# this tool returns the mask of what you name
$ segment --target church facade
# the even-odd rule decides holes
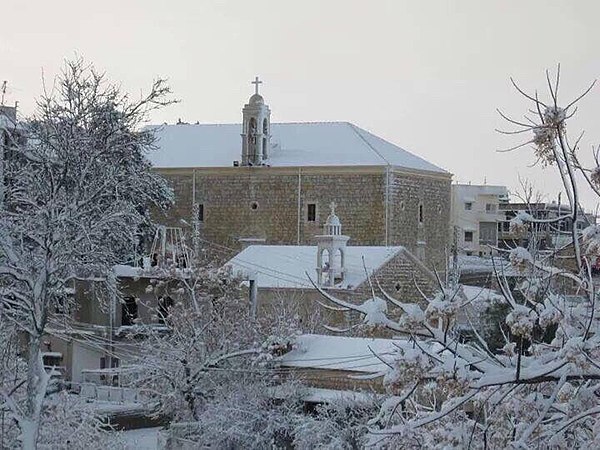
[[[158,149],[150,157],[156,170],[170,181],[176,196],[176,205],[158,220],[167,225],[183,227],[191,234],[195,231],[202,241],[238,251],[248,243],[288,245],[315,245],[328,215],[330,203],[335,203],[351,241],[348,245],[403,246],[423,260],[443,269],[444,252],[449,240],[451,174],[428,162],[350,123],[340,122],[271,123],[270,110],[259,93],[256,79],[256,90],[242,110],[242,124],[176,124],[156,127]]]

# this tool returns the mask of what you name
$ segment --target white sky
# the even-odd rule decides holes
[[[509,0],[491,1],[266,0],[248,1],[163,0],[43,1],[3,0],[0,6],[0,80],[9,80],[7,103],[19,100],[21,113],[31,114],[35,97],[40,94],[42,69],[50,82],[64,60],[78,54],[105,71],[126,90],[135,94],[148,87],[155,76],[167,77],[181,103],[155,114],[153,122],[174,122],[179,118],[189,122],[240,122],[242,106],[253,90],[249,82],[258,74],[264,81],[261,91],[271,108],[273,121],[351,121],[452,172],[456,181],[508,185],[512,190],[518,187],[518,174],[529,179],[551,200],[561,188],[555,170],[527,166],[535,161],[529,148],[508,154],[495,151],[518,142],[493,131],[504,124],[495,111],[497,107],[517,116],[524,113],[528,105],[510,88],[509,76],[515,77],[525,89],[545,88],[544,70],[562,63],[562,97],[568,101],[600,74],[600,1]],[[600,131],[596,126],[600,111],[600,85],[580,104],[580,115],[568,127],[575,134],[585,128],[584,150],[600,142]],[[590,193],[584,195],[584,206],[591,209],[598,201]]]

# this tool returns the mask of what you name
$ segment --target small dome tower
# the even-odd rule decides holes
[[[338,217],[335,213],[336,204],[332,202],[330,206],[331,212],[326,221],[324,228],[324,234],[315,236],[318,248],[317,259],[317,280],[319,285],[331,287],[340,282],[343,281],[345,273],[345,262],[346,246],[350,236],[342,235],[342,226]]]
[[[255,85],[255,92],[244,107],[242,111],[243,116],[242,135],[242,166],[259,166],[270,157],[270,109],[265,103],[263,98],[259,93],[259,84],[263,83],[257,78],[251,83]]]

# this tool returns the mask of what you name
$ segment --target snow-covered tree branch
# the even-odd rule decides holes
[[[20,124],[20,133],[26,139],[12,139],[4,150],[5,195],[0,220],[0,315],[27,335],[27,358],[26,395],[21,406],[23,414],[16,418],[21,430],[21,441],[24,448],[36,448],[48,379],[40,353],[42,338],[49,320],[64,299],[64,291],[75,276],[106,275],[114,264],[130,260],[135,256],[133,250],[139,231],[150,225],[148,209],[164,207],[172,201],[172,193],[165,181],[151,171],[150,163],[144,155],[155,145],[152,133],[141,128],[150,110],[171,103],[170,92],[163,79],[155,81],[146,95],[133,101],[91,66],[80,59],[66,63],[54,89],[38,100],[35,115]]]
[[[560,261],[540,252],[534,244],[527,249],[518,246],[505,253],[514,274],[509,281],[500,264],[496,265],[495,291],[451,282],[441,283],[436,295],[424,298],[422,304],[407,304],[382,291],[383,300],[374,296],[360,305],[344,301],[317,287],[330,304],[360,313],[366,325],[386,328],[400,334],[395,355],[383,357],[389,369],[382,373],[385,385],[394,398],[371,423],[371,445],[398,448],[528,448],[549,446],[553,448],[594,448],[600,444],[600,414],[597,407],[600,393],[600,349],[598,293],[591,271],[591,262],[598,256],[600,240],[598,226],[592,225],[582,231],[572,226],[570,245],[564,249],[573,264],[556,266]],[[594,85],[565,106],[559,100],[559,73],[553,78],[547,73],[548,99],[542,100],[538,93],[528,94],[513,81],[515,88],[531,105],[531,114],[522,121],[500,114],[518,130],[505,133],[513,135],[531,134],[531,138],[510,150],[532,145],[536,156],[545,167],[555,169],[563,181],[570,212],[560,219],[576,223],[581,210],[577,171],[583,174],[592,189],[597,190],[595,168],[585,169],[580,162],[580,137],[572,142],[567,133],[567,122],[576,112],[576,106]],[[465,322],[464,316],[474,304],[504,303],[507,312],[500,319],[505,344],[497,351],[470,319]],[[525,212],[517,217],[514,224],[535,233],[533,225],[540,222]]]

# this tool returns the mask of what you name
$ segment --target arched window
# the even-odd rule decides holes
[[[321,268],[323,271],[327,271],[330,267],[330,254],[328,250],[327,249],[323,249],[321,255]]]
[[[249,148],[254,148],[253,146],[256,142],[257,125],[256,122],[255,118],[251,118],[249,122],[247,136],[248,140]]]
[[[334,278],[334,281],[341,280],[343,274],[341,270],[343,266],[343,254],[341,249],[337,249],[334,253],[331,259],[331,274]]]
[[[319,281],[324,284],[328,284],[330,276],[331,260],[331,255],[327,249],[322,249],[320,256],[320,272],[321,276]]]

